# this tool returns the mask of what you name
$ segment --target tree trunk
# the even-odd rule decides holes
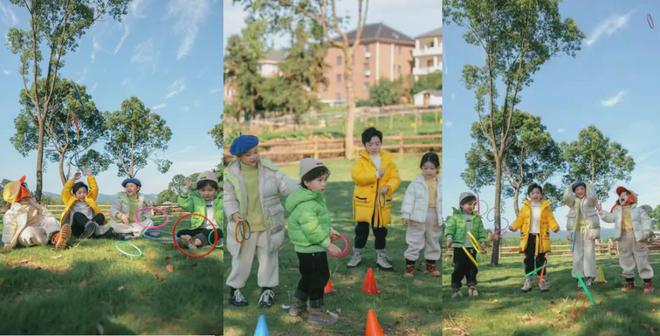
[[[514,209],[516,216],[518,215],[519,211],[519,199],[520,191],[521,187],[519,186],[515,187],[514,188]]]
[[[39,119],[38,124],[39,124],[38,131],[37,159],[36,181],[35,194],[34,196],[37,202],[41,202],[43,190],[43,167],[44,145],[44,128],[43,121]]]
[[[502,188],[502,159],[497,154],[495,157],[495,163],[496,169],[495,174],[495,191],[494,210],[494,227],[495,232],[501,232],[501,211],[500,213],[501,205],[500,207]],[[496,266],[499,262],[499,248],[501,239],[501,235],[494,235],[492,255],[491,258],[491,265]]]
[[[345,147],[345,155],[346,159],[351,160],[354,158],[354,140],[353,136],[354,132],[354,126],[355,106],[353,88],[353,53],[351,47],[347,46],[348,50],[345,51],[345,68],[344,75],[347,103],[346,101],[347,109],[346,124]]]
[[[63,186],[66,182],[67,178],[64,173],[64,164],[65,158],[64,153],[59,153],[59,173],[62,184]]]

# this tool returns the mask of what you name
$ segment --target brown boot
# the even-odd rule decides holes
[[[415,266],[414,264],[406,264],[405,270],[404,273],[404,277],[412,277],[414,276]]]
[[[70,238],[72,233],[70,224],[62,224],[59,232],[54,234],[52,237],[51,242],[55,247],[56,250],[64,249],[67,247],[68,241]]]
[[[441,274],[441,272],[437,269],[436,264],[427,262],[426,265],[426,272],[430,274],[431,276],[435,277],[439,277]]]
[[[628,292],[634,289],[634,282],[632,281],[626,281],[624,284],[623,288],[621,290],[624,292]]]
[[[648,280],[650,281],[645,281],[644,284],[643,292],[646,294],[651,294],[654,290],[653,283],[652,285],[652,280]]]

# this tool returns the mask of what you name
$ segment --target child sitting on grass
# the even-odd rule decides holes
[[[192,180],[188,177],[184,180],[185,192],[178,196],[177,201],[178,205],[185,211],[202,215],[214,222],[213,225],[200,216],[190,216],[191,228],[177,231],[178,243],[184,245],[191,249],[213,244],[212,234],[214,227],[218,230],[219,239],[223,238],[220,225],[223,221],[222,198],[218,192],[218,182],[214,173],[210,171],[206,171],[199,174],[196,184],[196,191],[193,192],[189,191],[192,185]]]
[[[127,178],[122,182],[123,192],[118,193],[116,200],[113,203],[110,211],[113,222],[111,232],[114,230],[115,236],[119,239],[134,239],[141,236],[146,231],[148,227],[153,226],[153,222],[151,216],[151,211],[142,210],[148,207],[145,201],[144,195],[139,194],[143,183],[138,179],[133,177]],[[139,223],[136,223],[135,216],[136,212],[139,214],[138,219]]]
[[[84,171],[87,178],[88,185],[78,180],[82,177],[80,172],[76,172],[73,177],[66,182],[61,192],[61,198],[65,206],[61,216],[61,223],[71,224],[73,236],[83,240],[89,238],[101,232],[99,228],[106,223],[105,216],[101,211],[96,201],[99,190],[91,169],[88,168]]]

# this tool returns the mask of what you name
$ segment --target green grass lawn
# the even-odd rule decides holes
[[[607,283],[591,287],[591,293],[598,304],[594,306],[587,302],[584,315],[575,322],[570,314],[575,300],[580,291],[576,287],[576,282],[571,276],[571,257],[554,257],[550,255],[548,258],[549,266],[548,278],[552,287],[549,292],[542,293],[535,287],[534,291],[525,294],[520,291],[523,278],[522,256],[517,260],[509,259],[496,267],[487,265],[489,258],[483,258],[478,275],[480,297],[474,298],[467,297],[465,287],[463,287],[464,297],[451,300],[450,286],[451,262],[444,263],[442,319],[443,317],[443,335],[585,335],[658,335],[660,331],[660,298],[656,292],[652,295],[644,295],[641,290],[641,280],[637,278],[635,291],[630,293],[621,292],[621,270],[616,257],[598,259],[597,265],[603,267]],[[654,254],[651,259],[656,273],[660,268],[660,254]]]
[[[385,333],[389,335],[440,335],[441,284],[439,279],[420,273],[411,279],[403,277],[405,241],[405,232],[400,219],[400,209],[401,199],[408,183],[419,172],[417,156],[402,156],[396,162],[404,181],[395,195],[393,217],[395,222],[390,226],[387,249],[395,268],[395,272],[383,272],[375,268],[375,255],[371,233],[366,249],[362,265],[355,269],[347,269],[345,265],[349,257],[342,259],[329,258],[331,276],[336,292],[325,297],[326,308],[333,310],[339,309],[340,320],[336,325],[328,327],[317,327],[309,325],[302,319],[289,317],[287,311],[281,308],[281,304],[288,304],[299,279],[298,262],[291,243],[287,240],[279,255],[280,265],[280,286],[276,288],[276,305],[268,309],[259,308],[257,304],[260,291],[256,284],[256,262],[244,293],[249,301],[249,306],[238,308],[228,305],[228,289],[224,294],[225,335],[252,335],[259,315],[264,313],[269,327],[270,335],[359,335],[364,333],[367,312],[369,308],[373,308]],[[334,228],[354,239],[351,202],[353,187],[350,177],[351,163],[344,160],[326,160],[332,174],[328,188],[325,193]],[[376,296],[369,296],[361,292],[361,286],[367,267],[373,267],[378,288],[383,292]],[[284,166],[283,171],[294,178],[298,176],[298,166]]]
[[[218,249],[206,258],[188,259],[171,245],[144,239],[133,241],[144,253],[142,257],[131,259],[119,253],[115,248],[115,240],[89,240],[74,242],[74,246],[60,252],[55,251],[50,247],[19,248],[0,254],[0,334],[219,334],[222,329],[222,303],[219,299],[223,286],[221,282],[223,272],[222,268],[223,252]],[[173,272],[169,272],[165,267],[170,263],[173,267]],[[129,248],[121,245],[127,252],[136,253]],[[182,228],[188,225],[185,221],[177,226]]]

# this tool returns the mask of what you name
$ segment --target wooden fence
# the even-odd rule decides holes
[[[173,203],[158,206],[159,208],[163,208],[171,216],[181,216],[186,212]],[[59,220],[65,206],[62,204],[58,204],[54,205],[47,205],[46,208]],[[110,212],[111,204],[99,204],[99,208],[106,218],[109,219],[111,215],[110,216]],[[151,216],[155,219],[165,218],[161,213],[157,211],[153,211]]]
[[[345,144],[344,139],[335,139],[327,138],[313,137],[308,140],[272,140],[264,142],[260,144],[260,155],[269,158],[275,162],[283,164],[296,162],[302,158],[311,157],[317,159],[325,159],[340,158],[344,157],[345,149]],[[442,138],[440,134],[432,135],[405,136],[401,134],[397,136],[388,136],[384,137],[384,144],[381,149],[400,154],[433,151],[440,152],[442,145]],[[358,140],[354,141],[356,153],[363,148],[362,143]],[[224,153],[227,158],[231,156],[227,148]]]

